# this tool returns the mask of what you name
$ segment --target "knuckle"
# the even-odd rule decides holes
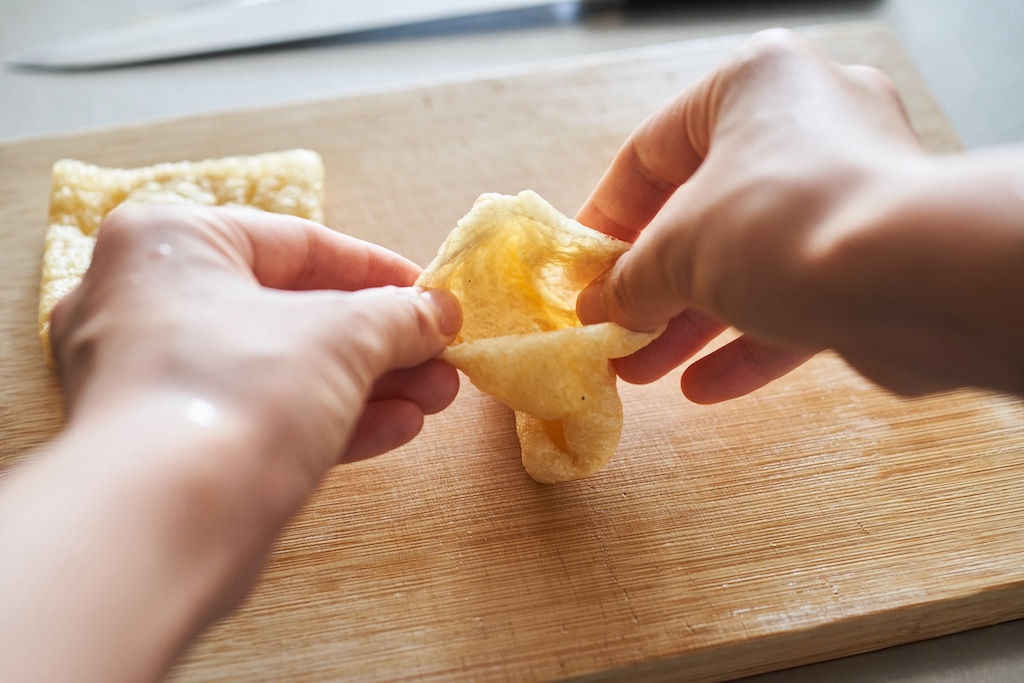
[[[720,70],[716,72],[715,85],[720,101],[753,93],[777,98],[779,94],[796,87],[798,91],[808,72],[828,61],[826,57],[803,37],[787,29],[768,29],[755,34],[734,51]]]
[[[751,343],[747,343],[742,346],[743,352],[742,356],[746,366],[759,378],[766,381],[774,378],[771,369],[771,354],[767,352],[765,348],[759,345]]]
[[[737,53],[738,65],[742,68],[755,67],[759,68],[766,64],[776,63],[808,54],[808,43],[804,39],[789,29],[773,28],[757,32],[747,40]]]
[[[605,306],[611,320],[630,328],[643,330],[654,329],[683,308],[690,295],[691,275],[688,257],[685,252],[681,252],[669,235],[657,235],[657,239],[648,241],[641,249],[623,256],[609,277],[605,292]]]
[[[118,207],[107,215],[100,225],[96,238],[94,261],[98,259],[104,260],[115,255],[119,258],[132,253],[142,245],[153,239],[153,232],[158,229],[160,222],[154,219],[160,216],[163,207],[127,204]]]
[[[343,329],[338,331],[350,340],[347,353],[362,360],[362,365],[371,369],[374,375],[412,362],[411,358],[421,361],[440,351],[442,346],[435,319],[428,301],[411,290],[395,287],[385,287],[376,292],[350,299],[347,314],[341,322]],[[389,304],[380,298],[385,297],[391,300]]]
[[[888,75],[876,67],[858,64],[846,67],[847,74],[863,87],[877,94],[881,97],[888,99],[890,103],[902,105],[902,99],[895,83]]]
[[[137,235],[138,231],[136,227],[140,222],[140,208],[135,206],[127,205],[118,208],[107,215],[101,223],[97,236],[98,242],[102,245],[114,243],[123,243]]]
[[[608,279],[608,286],[606,290],[606,308],[618,314],[617,318],[622,316],[631,317],[637,308],[637,294],[631,278],[620,271]]]
[[[895,82],[886,74],[879,70],[873,67],[861,67],[860,70],[861,77],[868,81],[868,86],[881,97],[889,101],[889,103],[901,112],[903,112],[903,98],[898,89]]]
[[[433,339],[438,336],[436,316],[429,303],[424,297],[410,289],[395,287],[387,287],[400,304],[404,315],[394,317],[393,323],[395,327],[394,334],[396,339],[411,340],[422,340]]]
[[[891,78],[878,68],[870,65],[862,64],[853,64],[846,67],[847,72],[862,82],[870,86],[891,92],[895,92],[895,86]]]

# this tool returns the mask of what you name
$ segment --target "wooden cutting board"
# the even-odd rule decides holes
[[[521,469],[511,413],[467,384],[451,409],[431,419],[421,437],[396,453],[334,471],[281,538],[258,589],[236,615],[215,626],[189,651],[172,676],[177,681],[331,680],[530,681],[582,676],[589,680],[717,680],[830,658],[1024,616],[1024,407],[1014,400],[966,392],[912,401],[896,399],[866,383],[833,356],[825,355],[759,393],[715,407],[692,406],[678,394],[678,373],[652,386],[622,386],[626,417],[622,448],[606,470],[589,480],[554,486],[537,485]],[[62,409],[56,380],[43,365],[35,334],[36,285],[52,163],[62,156],[126,166],[307,146],[323,153],[328,173],[328,222],[335,228],[378,242],[425,263],[480,192],[534,189],[570,215],[580,205],[622,140],[643,117],[718,61],[743,38],[726,37],[623,52],[409,89],[9,143],[0,147],[0,388],[1,462],[13,467],[61,426]],[[958,150],[957,139],[888,29],[875,23],[809,29],[806,33],[841,61],[875,64],[895,78],[924,141],[936,152]]]

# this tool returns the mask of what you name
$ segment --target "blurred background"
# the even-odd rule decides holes
[[[77,128],[272,103],[358,91],[491,68],[724,33],[743,33],[770,26],[795,26],[856,20],[880,20],[891,24],[967,147],[1024,141],[1024,2],[1020,0],[632,0],[622,3],[601,3],[584,10],[573,2],[470,19],[367,32],[209,58],[78,73],[53,73],[0,67],[0,140]],[[44,43],[121,23],[135,16],[195,4],[197,0],[4,0],[0,15],[0,59]]]

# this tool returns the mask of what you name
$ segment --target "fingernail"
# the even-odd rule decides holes
[[[577,297],[576,308],[577,315],[583,324],[594,324],[608,321],[608,316],[603,304],[602,296],[607,275],[602,275],[584,288]]]
[[[458,300],[450,291],[443,289],[423,289],[420,293],[434,308],[437,313],[438,324],[440,332],[446,336],[454,336],[462,326],[462,315],[461,306]]]

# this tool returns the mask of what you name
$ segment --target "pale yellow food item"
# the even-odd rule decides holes
[[[163,163],[135,169],[105,168],[69,159],[56,162],[53,168],[49,224],[45,239],[42,267],[38,326],[46,362],[54,366],[50,335],[50,315],[55,304],[79,284],[90,262],[98,230],[104,217],[119,205],[127,203],[172,203],[200,205],[245,206],[272,212],[290,214],[323,223],[323,195],[324,171],[321,156],[310,150],[297,149],[249,156],[238,156],[194,162]]]
[[[577,479],[596,473],[608,462],[618,447],[624,418],[610,359],[631,354],[653,340],[657,333],[636,333],[610,323],[582,327],[574,308],[579,291],[608,268],[630,245],[592,230],[566,217],[531,191],[514,196],[483,194],[449,236],[417,282],[419,286],[450,289],[462,303],[464,324],[457,338],[442,357],[464,372],[473,384],[514,409],[524,468],[537,482],[548,483]]]

